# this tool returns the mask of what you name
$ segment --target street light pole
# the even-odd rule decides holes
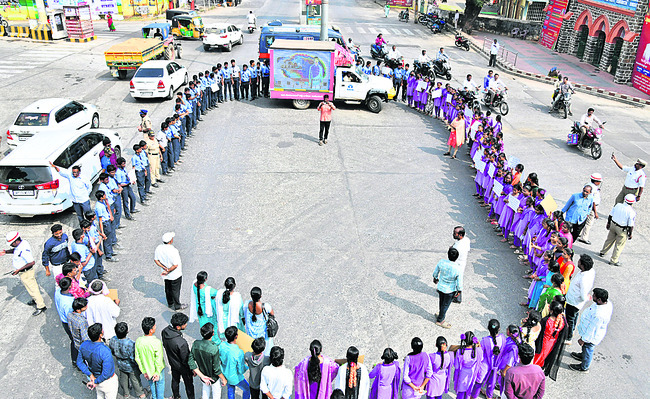
[[[36,0],[35,2],[38,14],[38,24],[47,24],[47,18],[44,0]]]
[[[320,37],[320,41],[328,41],[328,32],[329,24],[328,20],[329,6],[329,0],[322,0],[321,7],[321,24]]]

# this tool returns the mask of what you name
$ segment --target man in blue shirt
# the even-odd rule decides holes
[[[74,241],[71,245],[71,253],[77,253],[80,257],[80,261],[82,268],[82,272],[84,275],[88,284],[98,278],[103,278],[103,274],[100,275],[96,266],[95,258],[88,247],[84,242],[85,235],[82,229],[75,229],[72,234]]]
[[[258,78],[259,72],[256,66],[255,67],[255,62],[254,60],[250,60],[250,66],[248,70],[249,70],[250,79],[251,101],[255,100],[256,97],[258,93]]]
[[[434,270],[433,275],[433,279],[437,286],[437,290],[439,297],[439,312],[437,316],[436,325],[445,328],[450,328],[451,324],[445,322],[446,313],[454,297],[458,296],[462,292],[463,280],[463,267],[456,262],[459,256],[459,252],[456,248],[450,247],[448,251],[448,260],[443,259],[439,261]]]
[[[367,61],[365,66],[364,66],[361,68],[363,73],[367,75],[371,75],[372,73],[371,62],[369,61]]]
[[[376,76],[380,76],[381,74],[381,60],[379,60],[375,63],[377,64],[372,68],[372,74]]]
[[[113,249],[116,239],[115,231],[112,223],[114,219],[104,191],[98,190],[95,194],[97,201],[95,205],[95,212],[98,222],[99,233],[103,240],[104,252],[107,261],[117,262],[117,258],[113,258],[114,253]]]
[[[89,196],[92,190],[92,186],[88,180],[81,177],[80,172],[81,167],[77,165],[74,165],[71,170],[71,174],[50,162],[50,165],[63,177],[69,181],[71,200],[79,222],[83,219],[84,212],[91,210],[90,205],[90,200]]]
[[[147,148],[147,143],[143,140],[139,141],[139,145],[142,149],[139,155],[144,165],[146,172],[144,184],[145,194],[152,194],[150,189],[152,183],[151,178],[150,164],[146,150]]]
[[[74,341],[68,323],[68,314],[73,311],[72,307],[75,297],[69,292],[72,282],[69,277],[65,277],[60,280],[57,288],[55,291],[55,305],[63,327],[71,341],[70,350],[72,363],[76,362],[78,356],[78,352],[74,344]]]
[[[241,99],[244,100],[248,99],[249,93],[249,89],[251,77],[250,70],[249,72],[248,67],[245,63],[242,67],[243,69],[241,73],[241,79],[240,77],[241,82],[240,89]]]
[[[227,399],[235,399],[235,387],[242,389],[242,399],[250,399],[249,385],[244,377],[244,373],[248,368],[244,360],[244,353],[237,344],[238,330],[235,326],[227,327],[224,334],[228,343],[222,343],[219,348],[219,353],[222,372],[227,381]]]
[[[268,61],[264,61],[264,63],[260,70],[260,74],[262,78],[262,92],[264,96],[268,98],[270,95],[269,89],[270,83],[270,70]]]
[[[561,211],[566,214],[564,219],[572,224],[571,233],[575,242],[583,229],[586,222],[587,217],[593,208],[593,203],[592,186],[588,184],[584,186],[582,192],[574,194],[571,196]]]
[[[172,119],[168,117],[165,121],[161,127],[163,132],[166,135],[167,143],[163,156],[166,156],[167,167],[168,171],[173,171],[175,163],[175,151],[173,141],[175,134],[174,129],[172,126]]]
[[[61,224],[54,224],[51,228],[52,236],[45,242],[42,254],[42,263],[46,272],[46,277],[51,275],[50,266],[51,264],[54,274],[55,277],[62,273],[62,265],[67,262],[70,253],[68,249],[68,236],[63,232]]]
[[[395,91],[395,95],[393,99],[395,101],[397,101],[399,97],[399,92],[402,85],[402,81],[405,77],[404,76],[404,70],[402,66],[398,65],[396,69],[395,67],[394,73],[394,77],[393,84]]]
[[[406,102],[406,97],[408,82],[408,78],[410,74],[409,72],[409,68],[410,68],[409,64],[405,64],[402,76],[403,77],[402,82],[402,102]]]
[[[130,178],[126,169],[126,161],[123,157],[117,158],[117,168],[114,174],[115,180],[122,190],[120,194],[122,202],[122,207],[124,211],[125,217],[128,220],[134,220],[131,214],[138,212],[135,208],[136,198],[132,188]]]
[[[99,177],[100,184],[98,189],[104,191],[106,194],[108,203],[114,216],[114,220],[112,224],[114,229],[118,229],[120,225],[119,221],[121,217],[121,201],[117,200],[121,198],[121,191],[119,187],[115,181],[111,179],[109,173],[101,173]],[[112,165],[108,165],[113,167],[113,171],[116,168]]]
[[[79,354],[77,360],[77,367],[90,378],[86,385],[89,389],[96,389],[98,397],[115,398],[117,395],[119,383],[115,371],[115,367],[112,352],[102,341],[103,335],[103,329],[101,323],[95,323],[88,328],[88,336],[90,340],[83,342],[79,348]]]
[[[132,167],[134,168],[136,175],[136,179],[141,205],[147,200],[145,189],[146,167],[140,155],[143,151],[139,144],[135,144],[133,147],[135,154],[132,156],[131,161]]]
[[[233,85],[232,72],[229,67],[228,63],[226,62],[223,67],[223,69],[221,72],[225,83],[224,88],[224,100],[226,103],[230,97],[230,101],[234,101],[233,92]]]

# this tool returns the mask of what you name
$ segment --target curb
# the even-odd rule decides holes
[[[90,36],[92,37],[80,38],[67,38],[66,40],[67,42],[82,43],[90,42],[91,41],[96,40],[96,36]]]
[[[574,88],[578,91],[588,94],[628,104],[642,107],[643,106],[650,105],[650,100],[640,98],[624,94],[578,83],[573,83]],[[553,85],[557,79],[548,76],[521,70],[509,63],[501,61],[497,59],[496,66],[500,69],[521,77],[541,82]],[[489,55],[470,38],[470,46],[478,53],[489,59]]]

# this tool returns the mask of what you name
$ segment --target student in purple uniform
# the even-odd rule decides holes
[[[412,352],[407,355],[404,361],[402,389],[401,399],[413,399],[418,398],[424,394],[428,383],[432,375],[432,371],[430,359],[426,353],[422,352],[423,348],[423,342],[420,338],[416,337],[411,340]]]
[[[390,348],[386,348],[383,353],[382,357],[383,363],[376,365],[369,374],[369,378],[373,380],[370,392],[369,399],[398,399],[401,377],[401,370],[399,365],[397,353]]]
[[[443,394],[448,393],[451,379],[451,370],[454,360],[454,353],[447,351],[448,342],[443,336],[439,336],[436,341],[437,352],[431,353],[429,355],[432,368],[432,375],[427,388],[426,395],[427,399],[441,399]]]
[[[479,365],[475,383],[471,392],[471,398],[478,398],[481,391],[481,387],[485,384],[485,395],[487,399],[492,399],[498,370],[497,363],[506,339],[503,334],[499,334],[500,326],[499,320],[491,319],[488,324],[489,335],[481,339],[480,343],[483,353],[482,361]]]

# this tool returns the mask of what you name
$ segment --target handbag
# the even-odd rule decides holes
[[[265,309],[264,302],[262,305],[263,314],[265,319],[266,319],[267,333],[268,337],[271,338],[276,336],[278,331],[279,327],[274,315],[270,314],[267,313]]]

